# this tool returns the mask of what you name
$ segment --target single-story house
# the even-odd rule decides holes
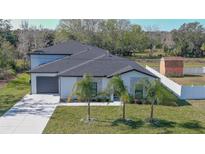
[[[36,50],[30,54],[31,70],[30,69],[31,79],[31,94],[47,94],[52,93],[59,94],[62,100],[71,95],[73,87],[76,82],[82,78],[85,73],[89,73],[94,79],[96,93],[103,91],[106,87],[109,80],[111,78],[115,75],[120,75],[130,94],[134,94],[133,84],[141,78],[146,77],[150,79],[155,79],[156,76],[135,62],[121,57],[110,54],[109,52],[103,49],[96,47],[88,45],[72,40],[70,41],[45,48]]]

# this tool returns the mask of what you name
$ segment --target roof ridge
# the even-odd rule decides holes
[[[57,74],[60,75],[68,71],[70,71],[74,69],[89,63],[90,62],[94,61],[101,58],[105,56],[107,54],[102,54],[104,55],[101,55],[92,59],[86,61],[77,65],[63,71]]]

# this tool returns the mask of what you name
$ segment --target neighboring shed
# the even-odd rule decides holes
[[[183,69],[184,65],[183,62],[183,58],[181,57],[163,57],[162,59],[161,57],[160,64],[160,73],[167,76],[183,76]]]

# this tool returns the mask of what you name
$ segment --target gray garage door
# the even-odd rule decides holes
[[[37,92],[38,94],[43,93],[58,93],[58,78],[56,77],[37,77]]]

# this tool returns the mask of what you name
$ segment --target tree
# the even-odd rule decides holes
[[[77,84],[74,85],[73,94],[71,94],[77,96],[78,99],[82,101],[87,101],[88,103],[88,114],[87,119],[90,123],[91,119],[90,112],[90,101],[92,97],[93,88],[91,87],[93,87],[92,84],[92,78],[89,74],[85,74],[82,79],[75,83]]]
[[[142,99],[145,101],[143,102],[147,102],[151,104],[150,117],[150,122],[153,122],[154,109],[154,105],[157,104],[158,104],[162,101],[162,97],[161,93],[159,89],[160,88],[160,84],[158,80],[149,80],[148,78],[144,78],[142,79],[137,83],[136,83],[135,87],[138,91],[140,88],[142,92]]]
[[[37,27],[39,28],[32,26],[34,27],[29,27],[29,23],[26,21],[22,21],[21,27],[22,28],[15,31],[17,32],[15,32],[18,38],[18,41],[17,48],[19,52],[18,58],[24,58],[26,55],[28,53],[35,49],[42,48],[50,46],[54,44],[54,31],[42,28],[43,27]]]
[[[56,30],[55,37],[55,41],[56,43],[60,42],[64,42],[70,40],[70,39],[77,40],[81,42],[86,43],[97,46],[101,48],[103,48],[111,52],[111,53],[125,56],[130,55],[134,52],[136,51],[140,51],[145,49],[147,45],[147,37],[145,33],[141,28],[139,25],[131,25],[129,21],[130,20],[124,20],[111,19],[107,20],[87,19],[74,19],[72,20],[61,20],[59,25]]]
[[[196,22],[192,23],[184,24],[177,30],[173,30],[172,33],[173,39],[176,45],[176,48],[180,49],[180,56],[191,57],[199,57],[203,56],[203,52],[201,49],[202,44],[205,42],[205,29],[200,23]]]
[[[9,67],[14,64],[15,55],[14,48],[9,42],[1,38],[0,39],[0,67]]]
[[[161,94],[158,89],[159,87],[159,81],[155,80],[153,80],[148,83],[151,84],[147,87],[149,87],[147,93],[147,99],[151,104],[151,109],[150,118],[150,122],[153,122],[154,121],[153,117],[154,111],[154,106],[155,104],[159,104],[161,102],[162,98]]]
[[[123,114],[122,118],[125,120],[126,104],[129,103],[130,97],[129,93],[126,91],[122,93],[120,99],[123,103]]]
[[[13,31],[11,30],[12,26],[11,25],[10,20],[6,20],[0,19],[0,35],[4,40],[9,42],[11,45],[16,46],[17,41],[17,37]]]
[[[99,31],[99,27],[100,23],[102,20],[92,19],[73,19],[67,20],[69,19],[63,19],[65,20],[60,20],[60,24],[58,26],[56,30],[55,37],[55,42],[64,42],[71,39],[81,41],[79,42],[91,43],[95,42],[95,33]]]
[[[203,43],[200,49],[203,51],[203,56],[205,52],[205,43]]]
[[[122,79],[118,76],[115,76],[111,78],[108,83],[107,88],[108,93],[110,93],[114,95],[114,94],[118,96],[119,98],[120,96],[120,98],[123,103],[123,114],[122,118],[125,119],[125,105],[129,100],[129,95],[125,87]]]
[[[161,44],[161,32],[160,32],[158,27],[154,26],[149,26],[145,28],[147,29],[147,32],[146,33],[148,38],[147,43],[147,47],[149,50],[149,56],[153,56],[154,49],[156,49],[158,45],[159,47]]]
[[[0,77],[1,79],[5,79],[7,80],[12,76],[15,74],[14,70],[11,69],[14,67],[15,63],[15,55],[14,48],[11,44],[11,43],[0,37]]]
[[[125,34],[122,41],[122,44],[124,48],[123,47],[124,52],[123,50],[123,55],[131,55],[132,53],[144,51],[144,50],[147,46],[148,37],[147,36],[145,32],[143,31],[142,30],[140,26],[138,25],[134,25],[130,26],[129,30],[125,32]]]

